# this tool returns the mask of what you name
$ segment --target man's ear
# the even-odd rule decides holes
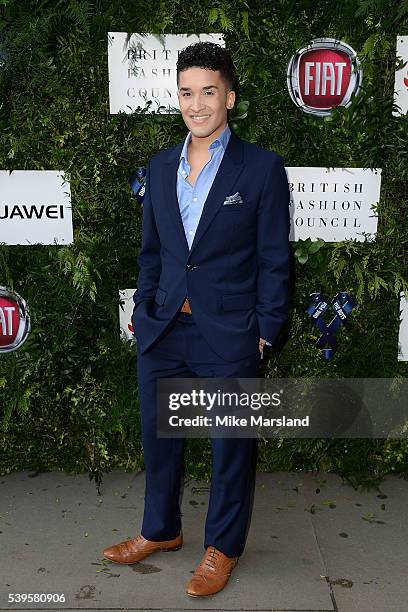
[[[230,110],[235,106],[235,102],[236,96],[234,91],[232,90],[228,93],[228,97],[232,99],[228,100],[227,105],[228,110]],[[229,95],[232,93],[233,93],[233,95]]]

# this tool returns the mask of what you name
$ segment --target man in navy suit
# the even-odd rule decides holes
[[[148,164],[143,208],[142,243],[138,259],[139,271],[132,322],[137,344],[137,370],[146,479],[144,518],[140,534],[135,538],[104,549],[103,556],[120,563],[134,563],[157,551],[179,550],[182,545],[180,510],[180,485],[183,462],[184,438],[157,438],[156,397],[156,380],[167,377],[257,377],[265,344],[273,344],[287,315],[290,262],[289,231],[289,188],[282,156],[241,139],[230,130],[226,116],[235,103],[236,75],[232,61],[226,50],[214,43],[200,42],[183,49],[177,63],[177,82],[180,111],[189,132],[183,141],[154,155]],[[212,472],[209,505],[205,524],[204,555],[187,586],[186,593],[192,596],[212,595],[223,588],[243,551],[250,520],[255,473],[257,438],[212,438]]]

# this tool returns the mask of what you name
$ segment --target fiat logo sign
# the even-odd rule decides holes
[[[351,105],[352,96],[357,94],[361,86],[362,78],[362,68],[355,52],[347,43],[331,38],[318,38],[312,40],[307,46],[296,51],[289,62],[287,72],[287,83],[290,96],[294,103],[300,107],[306,112],[318,116],[325,116],[329,115],[333,107]]]
[[[0,287],[0,354],[10,352],[19,348],[26,341],[30,328],[30,319],[28,309],[24,300],[16,293],[4,287]]]

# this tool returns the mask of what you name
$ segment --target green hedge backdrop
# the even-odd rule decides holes
[[[185,138],[186,128],[180,116],[109,114],[107,52],[107,31],[166,33],[222,32],[239,74],[240,91],[230,126],[243,138],[284,155],[286,166],[344,166],[383,168],[377,241],[370,244],[348,242],[324,244],[317,252],[310,252],[308,241],[293,245],[295,268],[290,319],[279,347],[270,351],[263,370],[268,377],[407,377],[408,365],[397,361],[400,289],[407,288],[408,202],[408,117],[392,117],[396,35],[408,35],[408,1],[387,0],[313,0],[262,2],[206,0],[168,0],[144,2],[132,0],[0,0],[0,44],[7,57],[0,74],[0,169],[56,169],[68,172],[71,180],[75,244],[68,246],[0,246],[0,284],[16,290],[27,300],[33,321],[31,336],[20,350],[0,357],[0,473],[26,469],[37,471],[59,469],[74,472],[86,471],[100,484],[103,474],[113,468],[133,470],[144,467],[139,426],[135,353],[120,341],[118,333],[118,290],[135,286],[141,233],[141,209],[129,189],[128,178],[137,165],[146,165],[152,154]],[[346,41],[356,50],[364,69],[363,90],[348,109],[336,109],[327,120],[306,115],[290,101],[286,86],[286,67],[292,53],[311,39],[325,35]],[[408,443],[403,440],[275,440],[260,442],[260,469],[322,469],[336,471],[354,484],[372,485],[389,471],[408,476]],[[305,314],[309,293],[320,290],[330,297],[340,290],[349,290],[358,300],[347,327],[339,332],[340,347],[332,362],[324,362],[314,344],[317,337]],[[207,440],[188,440],[185,470],[194,477],[208,477],[210,470],[210,446]]]

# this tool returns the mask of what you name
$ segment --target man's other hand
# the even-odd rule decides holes
[[[261,354],[261,358],[263,358],[263,352],[265,345],[271,346],[271,344],[264,339],[262,338],[260,338],[259,341],[259,350]]]

